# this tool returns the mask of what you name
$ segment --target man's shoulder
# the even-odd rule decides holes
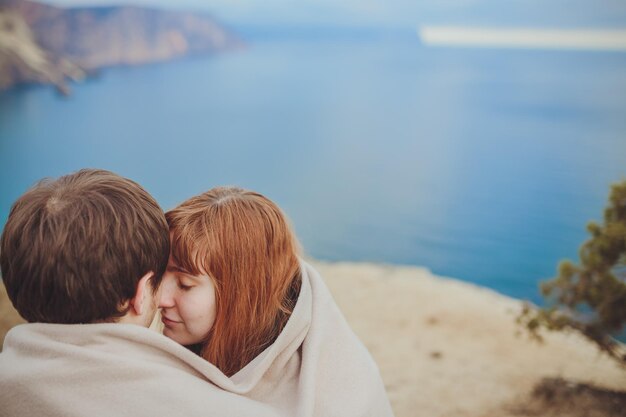
[[[0,365],[17,371],[26,372],[39,366],[45,369],[61,372],[68,366],[75,371],[102,368],[111,368],[116,369],[121,367],[134,368],[158,366],[189,370],[189,362],[196,359],[194,354],[162,335],[141,326],[110,323],[75,325],[33,323],[16,326],[7,333],[0,359]]]
[[[171,341],[146,329],[137,329],[116,325],[67,329],[45,326],[30,326],[17,330],[6,340],[5,349],[0,355],[0,402],[5,416],[38,415],[56,416],[75,415],[133,415],[138,417],[168,414],[205,417],[211,415],[269,416],[274,413],[267,406],[223,390],[211,382],[210,372],[214,367],[199,357]],[[83,330],[85,334],[83,338],[75,337],[75,330]]]

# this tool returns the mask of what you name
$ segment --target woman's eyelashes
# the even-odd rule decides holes
[[[194,287],[192,286],[194,285],[188,285],[188,284],[184,282],[179,279],[177,282],[179,289],[184,290],[182,291],[187,291]]]

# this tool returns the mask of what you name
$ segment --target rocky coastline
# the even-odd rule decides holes
[[[70,93],[69,81],[80,81],[103,68],[115,66],[138,65],[166,61],[192,55],[213,54],[242,47],[244,42],[209,14],[171,11],[131,6],[61,8],[26,0],[1,0],[0,5],[0,92],[22,84],[53,84],[64,96]]]

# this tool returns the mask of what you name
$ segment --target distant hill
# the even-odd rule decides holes
[[[169,60],[188,55],[209,54],[241,46],[242,42],[208,14],[168,11],[130,6],[61,8],[25,0],[0,0],[0,91],[22,83],[52,83],[63,91],[67,90],[65,79],[82,79],[86,73],[100,68],[121,65],[134,65]]]

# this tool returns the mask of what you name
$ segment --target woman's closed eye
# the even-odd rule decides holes
[[[178,282],[178,286],[181,290],[186,291],[187,291],[194,287],[194,285],[188,285],[179,280]]]

